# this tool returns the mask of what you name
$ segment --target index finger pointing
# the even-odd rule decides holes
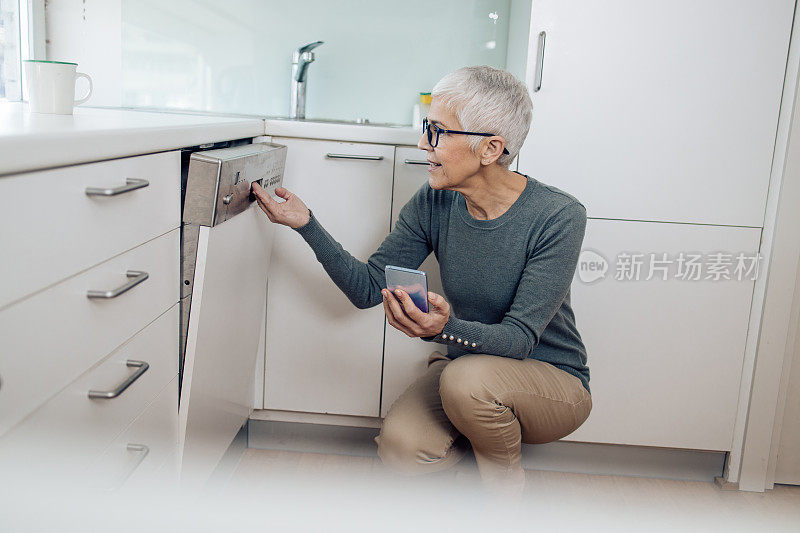
[[[251,191],[258,197],[265,201],[274,201],[266,190],[255,181],[251,183]]]

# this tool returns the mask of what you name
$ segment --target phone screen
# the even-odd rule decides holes
[[[422,271],[390,265],[385,266],[386,283],[387,287],[393,293],[396,289],[400,289],[407,293],[418,308],[424,312],[428,313],[427,284],[426,272]]]

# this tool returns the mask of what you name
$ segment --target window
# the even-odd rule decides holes
[[[20,21],[19,0],[0,0],[0,100],[21,100],[21,54]]]

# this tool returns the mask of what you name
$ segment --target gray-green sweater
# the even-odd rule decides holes
[[[565,192],[526,176],[529,182],[517,201],[500,217],[490,220],[476,220],[467,211],[464,196],[453,191],[434,190],[426,182],[402,209],[394,229],[365,264],[354,258],[323,228],[312,212],[310,222],[296,230],[308,243],[332,280],[358,308],[368,308],[382,303],[381,290],[386,287],[384,268],[388,264],[417,269],[432,251],[439,262],[444,295],[451,306],[451,315],[441,335],[422,339],[447,345],[448,356],[454,358],[471,352],[523,359],[529,357],[549,363],[579,378],[590,393],[586,351],[577,327],[570,301],[570,288],[585,232],[587,210],[577,199]]]

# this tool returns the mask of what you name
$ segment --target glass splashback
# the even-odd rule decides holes
[[[419,92],[427,92],[446,73],[463,66],[481,64],[504,68],[506,64],[510,0],[122,0],[122,102],[124,106],[168,108],[287,117],[290,105],[291,56],[297,47],[320,39],[325,43],[314,51],[316,58],[309,68],[306,98],[306,117],[342,120],[366,118],[373,123],[410,124]]]

